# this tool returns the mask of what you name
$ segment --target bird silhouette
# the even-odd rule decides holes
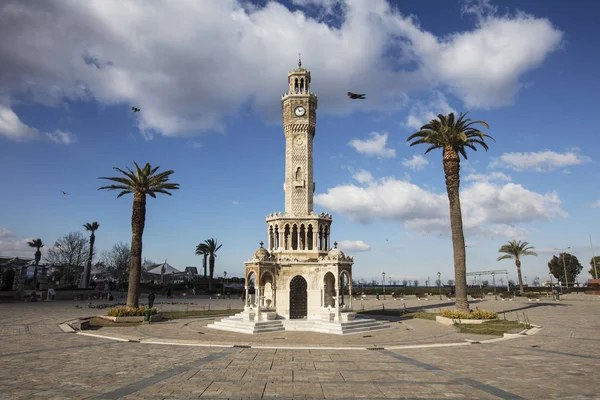
[[[70,194],[64,191],[61,191],[63,195],[68,195]]]
[[[351,92],[349,92],[347,93],[350,99],[366,99],[366,94],[358,94]]]
[[[135,114],[135,112],[140,112],[140,109],[136,107],[132,106],[132,110]]]

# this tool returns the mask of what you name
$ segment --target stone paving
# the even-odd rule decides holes
[[[598,296],[566,295],[561,302],[530,302],[520,299],[510,302],[488,299],[476,304],[478,308],[498,311],[510,310],[506,316],[525,313],[532,323],[544,327],[536,335],[472,345],[464,341],[474,337],[456,333],[454,328],[422,320],[404,320],[391,322],[394,328],[371,333],[343,336],[293,332],[278,332],[254,336],[205,329],[207,321],[198,318],[124,328],[102,328],[92,333],[143,340],[139,343],[118,341],[63,332],[57,325],[69,319],[103,313],[99,310],[74,307],[86,303],[65,301],[50,303],[0,303],[0,399],[281,399],[304,398],[327,399],[600,399],[600,375],[597,367],[600,363],[600,300]],[[208,300],[185,300],[192,305],[163,305],[163,309],[174,309],[206,307]],[[425,306],[432,308],[448,306],[447,302],[408,300],[406,307]],[[229,347],[234,345],[292,347],[296,348],[247,348]],[[211,307],[225,308],[227,300],[211,300]],[[159,339],[172,345],[143,343],[149,339]],[[380,306],[381,302],[365,301],[366,308]],[[399,304],[387,300],[386,309]],[[364,350],[369,346],[385,348],[381,350]],[[211,344],[222,344],[228,347],[205,347]],[[340,346],[354,348],[345,350],[331,349]],[[406,348],[420,343],[422,348]],[[323,348],[301,349],[306,346]],[[232,308],[239,306],[232,300]]]

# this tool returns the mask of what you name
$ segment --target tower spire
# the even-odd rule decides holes
[[[301,68],[301,53],[297,53],[299,54],[298,67]]]

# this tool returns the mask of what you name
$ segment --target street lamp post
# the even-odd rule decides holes
[[[383,294],[384,300],[386,300],[385,291],[385,274],[386,276],[385,272],[382,272],[383,290]]]
[[[437,273],[438,279],[438,288],[439,298],[440,302],[442,300],[441,291],[441,272],[439,272]]]
[[[570,245],[569,247],[562,249],[556,249],[562,252],[562,257],[563,265],[565,276],[565,281],[566,287],[568,290],[568,280],[566,266],[564,255],[565,255],[565,250],[570,249]],[[561,288],[562,290],[562,285]]]
[[[492,272],[493,285],[494,289],[494,295],[496,301],[497,299],[496,287],[495,282],[495,274],[496,273]]]
[[[223,279],[223,297],[225,294],[225,285],[227,274],[227,273],[225,270],[223,273],[224,278]]]

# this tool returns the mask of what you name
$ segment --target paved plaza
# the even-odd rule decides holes
[[[499,341],[490,336],[458,334],[454,328],[423,320],[394,320],[390,329],[344,336],[299,332],[277,332],[259,335],[246,335],[212,330],[206,327],[211,319],[193,318],[123,328],[115,327],[84,331],[86,335],[62,332],[58,324],[75,318],[101,314],[103,310],[84,308],[88,302],[0,303],[0,399],[247,399],[273,398],[358,399],[583,399],[600,398],[600,336],[600,297],[572,294],[557,302],[549,301],[531,302],[521,299],[504,302],[490,298],[472,306],[497,311],[509,310],[506,317],[526,314],[532,324],[543,326],[536,334]],[[168,301],[158,298],[159,308],[176,310],[211,308],[241,307],[239,300],[168,300],[179,304],[160,304]],[[424,306],[432,309],[452,304],[447,302],[410,300],[402,302],[387,299],[385,308]],[[370,300],[364,302],[366,308],[380,307],[382,302]]]

